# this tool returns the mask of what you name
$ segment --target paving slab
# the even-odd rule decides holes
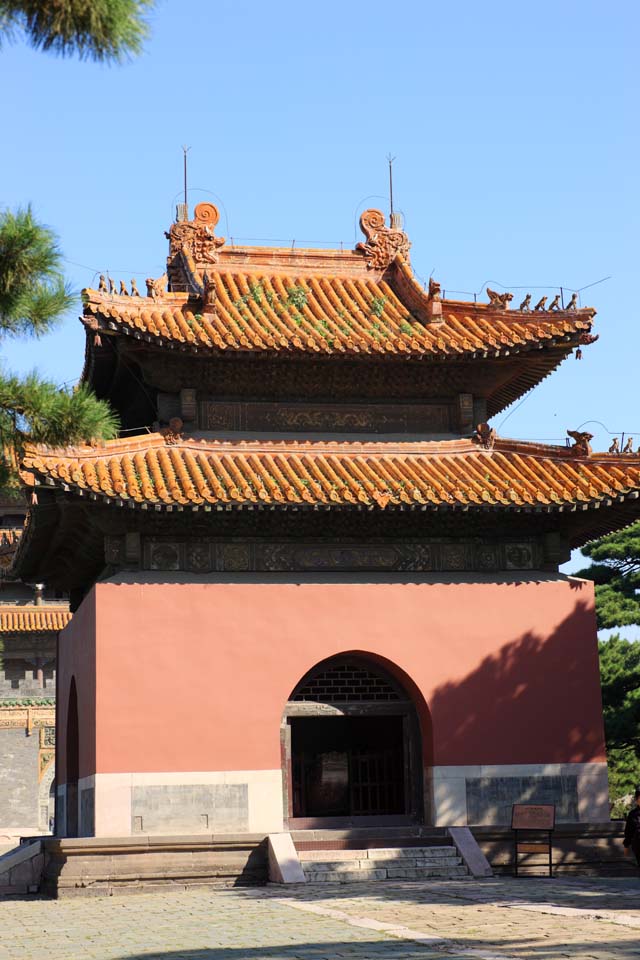
[[[0,899],[0,960],[203,960],[319,960],[343,957],[349,960],[558,960],[565,957],[586,960],[636,960],[640,955],[640,879],[565,878],[561,880],[492,878],[478,881],[368,882],[292,887],[242,888],[218,891],[208,889],[54,901],[41,898]]]

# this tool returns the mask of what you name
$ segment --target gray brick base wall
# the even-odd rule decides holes
[[[578,796],[576,776],[568,776],[540,776],[468,778],[466,782],[467,810],[469,824],[489,825],[494,824],[508,825],[511,821],[511,808],[514,803],[556,804],[556,821],[561,822],[578,821]]]
[[[8,728],[0,731],[0,827],[24,827],[37,828],[39,821],[38,772],[39,740],[37,731],[28,737],[24,728]]]
[[[208,785],[204,784],[188,785],[168,785],[134,786],[132,792],[132,833],[201,833],[244,831],[248,829],[248,788],[246,784],[235,785],[227,784]]]

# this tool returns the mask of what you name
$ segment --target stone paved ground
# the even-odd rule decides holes
[[[640,879],[583,879],[549,880],[539,879],[325,885],[290,888],[274,887],[249,890],[170,892],[121,897],[53,901],[41,899],[0,900],[0,960],[258,960],[464,960],[551,960],[565,956],[582,960],[619,960],[640,957]]]

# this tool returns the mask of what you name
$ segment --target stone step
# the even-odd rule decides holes
[[[383,840],[387,841],[384,845],[392,846],[401,844],[408,840],[424,840],[426,846],[431,842],[447,842],[450,838],[446,827],[427,827],[419,825],[410,825],[387,827],[358,827],[352,825],[342,828],[317,828],[295,829],[290,832],[294,843],[313,841],[356,841],[359,845],[366,846],[368,841],[377,842]]]
[[[443,859],[454,858],[458,855],[454,846],[431,846],[419,847],[379,847],[363,849],[341,849],[301,850],[297,852],[301,862],[320,861],[324,862],[328,861],[385,860],[423,859],[428,858]]]
[[[399,879],[416,880],[433,878],[452,879],[468,876],[468,871],[453,845],[417,847],[395,847],[341,850],[311,850],[298,852],[307,882],[337,882],[341,883]]]
[[[385,860],[367,859],[341,861],[332,859],[320,861],[305,861],[302,865],[305,872],[320,872],[332,870],[339,872],[351,872],[363,870],[401,868],[422,869],[437,868],[441,869],[460,865],[463,861],[458,857],[449,857],[445,858],[401,858],[397,860],[383,859]]]
[[[412,880],[437,879],[456,879],[468,876],[467,868],[463,865],[432,867],[410,867],[386,864],[388,865],[374,869],[344,870],[321,870],[309,869],[309,865],[305,866],[304,871],[308,882],[313,883],[325,882],[344,883],[399,879]]]

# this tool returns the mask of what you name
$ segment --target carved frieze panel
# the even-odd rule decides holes
[[[186,569],[198,573],[204,573],[209,572],[214,569],[213,546],[210,542],[191,542],[186,544]]]
[[[397,570],[400,559],[400,548],[396,545],[392,546],[374,545],[323,545],[268,544],[256,546],[256,559],[261,569],[268,571],[299,571],[364,570]]]
[[[505,545],[505,566],[507,570],[529,569],[533,567],[534,557],[533,545],[524,543],[514,543]]]
[[[148,556],[149,570],[155,570],[176,571],[184,568],[183,562],[184,545],[175,543],[165,542],[151,543]]]
[[[392,358],[361,360],[328,358],[252,356],[196,357],[172,351],[150,350],[147,344],[141,347],[138,341],[127,339],[122,347],[142,369],[145,382],[163,393],[158,401],[163,411],[159,416],[163,421],[180,415],[180,392],[187,384],[200,392],[202,401],[210,394],[240,401],[261,398],[288,403],[298,398],[303,403],[316,398],[326,403],[361,401],[366,399],[388,404],[395,402],[420,404],[429,398],[437,403],[445,397],[456,403],[458,394],[467,393],[477,396],[491,396],[496,388],[496,361],[480,361],[436,363],[408,362],[403,358],[396,361]],[[508,383],[519,375],[521,361],[515,357],[500,360],[500,383]],[[476,423],[487,418],[473,415]]]
[[[0,728],[24,728],[29,736],[33,733],[34,728],[55,727],[55,707],[23,704],[19,703],[10,705],[4,704],[0,699]]]
[[[469,544],[458,543],[442,544],[441,557],[441,569],[447,571],[461,571],[471,568],[471,560]]]
[[[448,542],[442,538],[424,542],[408,541],[384,541],[361,543],[319,541],[315,542],[250,540],[236,541],[195,538],[179,543],[158,537],[145,539],[143,553],[145,569],[170,572],[179,570],[199,574],[214,572],[329,572],[334,571],[427,572],[447,572],[517,570],[535,569],[542,563],[542,552],[536,541],[491,543],[479,540]]]
[[[56,730],[55,726],[45,726],[40,728],[39,732],[40,742],[40,748],[43,749],[48,748],[52,749],[55,748],[56,738]]]
[[[491,545],[487,545],[481,547],[477,552],[476,557],[479,570],[488,572],[500,569],[501,556],[499,558],[499,552],[496,546]],[[506,567],[506,560],[504,562]]]
[[[474,401],[472,393],[462,393],[458,395],[457,402],[458,428],[461,433],[470,433],[473,428]]]
[[[46,772],[55,760],[56,756],[56,728],[52,726],[50,727],[40,727],[39,733],[40,739],[38,754],[38,779],[42,780]]]
[[[329,404],[234,402],[220,402],[213,400],[202,400],[199,405],[199,427],[206,430],[243,430],[292,431],[325,430],[333,432],[394,433],[420,432],[431,433],[448,433],[451,429],[451,412],[448,404]]]
[[[39,780],[42,780],[43,777],[50,764],[54,762],[55,758],[55,750],[39,750],[38,769]]]
[[[217,569],[232,572],[248,571],[256,568],[252,563],[252,556],[251,545],[247,543],[224,543],[217,545]]]
[[[112,566],[117,567],[121,566],[124,562],[125,548],[125,536],[105,536],[104,541],[104,549],[105,563]]]
[[[230,431],[242,428],[235,425],[241,421],[239,413],[239,408],[245,405],[230,403],[219,403],[204,401],[199,404],[198,426],[202,429],[217,431]]]

